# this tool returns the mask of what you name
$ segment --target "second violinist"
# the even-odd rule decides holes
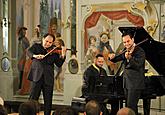
[[[129,32],[124,32],[122,36],[123,46],[124,44],[125,50],[123,50],[127,52],[124,52],[120,55],[109,55],[109,57],[112,62],[123,61],[124,68],[123,73],[123,75],[125,94],[127,102],[127,106],[135,111],[136,115],[138,115],[138,109],[137,105],[142,92],[145,87],[144,81],[145,77],[144,75],[145,63],[145,54],[144,50],[140,47],[136,45],[135,46],[134,39],[134,33],[127,31]]]
[[[42,43],[38,44],[39,43],[36,43],[29,48],[27,52],[28,56],[32,59],[32,64],[30,70],[30,72],[28,78],[32,83],[30,94],[30,99],[37,100],[38,100],[42,90],[43,94],[44,102],[44,115],[49,115],[51,114],[52,102],[53,93],[54,79],[54,63],[57,67],[61,67],[63,64],[65,60],[65,49],[63,48],[61,52],[63,53],[61,55],[57,53],[53,53],[46,56],[48,49],[52,49],[53,48],[53,44],[55,40],[55,39],[54,35],[48,33],[46,34],[45,34],[42,40]]]

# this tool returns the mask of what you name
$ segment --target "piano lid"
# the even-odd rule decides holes
[[[144,50],[146,54],[146,59],[152,66],[160,75],[165,75],[165,43],[162,43],[154,40],[147,32],[143,27],[120,27],[117,29],[119,29],[121,33],[128,32],[134,33],[134,37],[135,41],[136,44],[146,39],[148,39],[148,40],[139,45]]]

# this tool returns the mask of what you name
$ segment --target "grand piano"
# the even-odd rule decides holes
[[[155,70],[157,71],[158,75],[146,76],[145,83],[146,88],[145,89],[144,93],[141,96],[142,100],[143,98],[144,115],[150,115],[150,107],[151,99],[156,99],[157,96],[161,96],[165,95],[165,43],[162,43],[155,40],[149,35],[143,27],[118,27],[119,31],[122,33],[125,31],[132,31],[135,33],[134,40],[135,38],[135,43],[140,45],[139,46],[145,51],[146,55],[146,59]],[[124,94],[122,78],[121,76],[115,75],[116,76],[111,76],[108,78],[101,77],[97,80],[94,93],[90,94],[89,95],[89,99],[90,97],[94,98],[99,101],[103,103],[105,99],[115,100],[114,99],[120,100],[120,101],[125,99]],[[119,109],[121,106],[120,104],[120,106]]]

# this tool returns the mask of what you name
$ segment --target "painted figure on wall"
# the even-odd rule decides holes
[[[89,39],[89,49],[88,47],[87,52],[85,58],[85,66],[87,67],[93,63],[94,61],[94,59],[98,52],[97,46],[95,45],[97,45],[96,41],[96,37],[94,36],[90,36]]]
[[[26,51],[27,49],[30,45],[28,38],[26,36],[26,32],[27,28],[25,27],[21,27],[18,32],[18,63],[19,77],[19,90],[22,86],[22,84],[23,72],[26,60]]]
[[[31,47],[34,43],[41,43],[41,38],[40,29],[40,25],[37,25],[34,29],[34,33],[32,39],[31,38],[30,43]]]
[[[48,27],[48,32],[52,34],[56,37],[61,37],[61,34],[58,32],[57,31],[58,26],[57,22],[57,18],[55,17],[54,17],[50,19],[49,28]]]
[[[63,84],[64,76],[66,69],[67,64],[65,61],[62,66],[63,67],[58,68],[60,67],[55,66],[55,71],[54,69],[55,73],[55,83],[54,88],[56,92],[63,92],[64,88],[63,90]],[[62,48],[65,46],[64,41],[59,37],[57,37],[54,43],[54,44],[57,48],[61,49]],[[59,50],[58,54],[59,52],[61,54],[62,53],[61,50]]]
[[[31,66],[32,60],[26,56],[25,66],[23,72],[22,84],[21,88],[18,92],[18,94],[23,95],[29,94],[30,88],[30,82],[27,78],[29,73],[29,69]],[[30,46],[31,46],[36,43],[39,43],[37,44],[41,43],[40,30],[40,25],[37,25],[34,29],[34,34],[31,40],[30,41]]]

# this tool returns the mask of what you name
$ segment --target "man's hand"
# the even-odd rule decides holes
[[[115,57],[115,53],[109,53],[108,56],[110,59],[110,60],[114,58]]]
[[[45,56],[41,54],[37,54],[39,55],[33,55],[34,58],[39,59],[43,59]]]
[[[132,57],[130,52],[125,52],[125,58],[129,60],[131,57]]]

